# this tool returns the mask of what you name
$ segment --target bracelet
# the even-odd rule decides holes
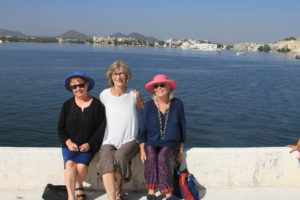
[[[180,153],[184,153],[184,151],[183,150],[179,150],[176,152]]]

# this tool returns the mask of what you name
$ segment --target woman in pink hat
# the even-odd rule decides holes
[[[145,88],[149,93],[153,94],[153,98],[145,104],[140,131],[137,140],[140,145],[140,154],[142,163],[145,165],[145,177],[148,190],[147,200],[156,200],[155,192],[158,188],[161,193],[165,195],[168,200],[175,199],[172,195],[173,190],[172,173],[171,162],[175,155],[176,157],[176,161],[181,162],[183,158],[184,145],[186,132],[186,124],[184,111],[184,107],[182,101],[175,97],[173,92],[177,87],[177,82],[169,79],[166,75],[162,74],[154,76],[153,80],[146,84]]]

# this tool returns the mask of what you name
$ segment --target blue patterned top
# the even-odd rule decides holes
[[[137,139],[137,143],[145,143],[146,145],[150,145],[160,147],[167,146],[173,149],[178,148],[179,143],[184,143],[186,135],[186,122],[185,118],[184,107],[182,101],[177,98],[171,100],[167,125],[164,137],[161,139],[160,127],[160,123],[158,113],[158,109],[153,100],[151,100],[146,103],[145,104],[139,129],[139,133]]]

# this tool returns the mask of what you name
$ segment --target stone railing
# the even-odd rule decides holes
[[[284,147],[267,147],[263,148],[196,148],[186,149],[186,159],[182,167],[187,166],[188,170],[193,173],[200,186],[204,188],[222,188],[255,187],[300,186],[300,173],[299,162],[295,157],[295,153],[290,154],[288,149]],[[0,147],[0,158],[1,162],[0,169],[0,190],[22,190],[44,188],[47,183],[58,184],[64,184],[63,175],[63,162],[60,148],[30,148]],[[144,169],[139,159],[139,154],[132,160],[133,179],[125,186],[129,190],[145,190]],[[84,185],[92,189],[103,189],[102,184],[98,188],[97,181],[97,175],[95,166],[98,161],[98,157],[96,154],[89,168],[89,173]]]

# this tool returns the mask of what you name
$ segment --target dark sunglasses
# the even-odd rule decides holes
[[[70,86],[71,90],[73,90],[77,88],[77,87],[82,88],[86,87],[85,86],[85,83],[79,83],[81,84],[71,85]]]
[[[162,84],[155,84],[154,87],[156,89],[159,87],[163,88],[167,85],[164,83],[160,83]]]

